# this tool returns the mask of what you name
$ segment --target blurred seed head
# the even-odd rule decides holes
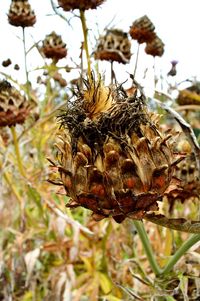
[[[153,56],[154,57],[158,56],[161,57],[163,55],[164,51],[164,44],[160,38],[156,36],[157,37],[150,42],[148,43],[147,44],[145,48],[145,52],[149,55]]]
[[[3,61],[2,64],[3,67],[7,67],[11,65],[12,63],[12,62],[8,57],[8,59]]]
[[[113,30],[107,30],[106,35],[101,37],[98,41],[97,49],[94,54],[95,59],[111,61],[112,62],[117,61],[117,62],[125,64],[129,62],[131,57],[131,44],[128,38],[128,37],[127,33],[126,33],[121,30],[115,29]]]
[[[14,26],[29,27],[34,25],[36,21],[36,17],[34,12],[31,7],[28,1],[29,0],[12,0],[9,10],[8,15],[8,22],[12,25]]]
[[[20,66],[17,64],[15,64],[14,67],[14,69],[18,71],[19,69],[20,71]]]
[[[155,27],[151,20],[148,18],[149,17],[145,15],[140,18],[134,21],[129,31],[130,35],[133,39],[137,40],[139,44],[144,43],[144,42],[149,43],[154,39],[156,35],[155,32],[154,33]]]
[[[0,127],[9,126],[13,126],[17,124],[23,124],[25,120],[29,114],[31,109],[29,104],[25,97],[15,88],[14,88],[7,80],[0,81]]]
[[[43,44],[40,50],[46,58],[50,58],[55,61],[57,62],[59,60],[65,57],[66,57],[67,53],[66,45],[63,41],[60,35],[57,35],[54,31],[50,34],[46,35],[45,39],[43,40]]]

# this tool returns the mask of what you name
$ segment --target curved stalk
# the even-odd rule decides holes
[[[82,27],[83,34],[84,38],[84,47],[86,55],[87,63],[88,73],[88,77],[91,82],[91,65],[89,52],[87,36],[88,30],[87,28],[85,15],[84,10],[80,10],[80,16]]]
[[[200,241],[200,234],[194,234],[185,241],[182,245],[175,253],[170,259],[166,265],[162,270],[160,274],[161,275],[165,275],[171,271],[172,270],[174,266],[183,255],[195,244],[199,241]]]

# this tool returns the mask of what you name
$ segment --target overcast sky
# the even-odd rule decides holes
[[[156,70],[158,74],[162,73],[164,77],[170,68],[170,60],[179,60],[177,79],[179,81],[196,76],[199,77],[200,63],[200,40],[199,36],[200,24],[200,17],[199,0],[137,0],[107,0],[103,5],[96,10],[90,10],[86,12],[88,26],[91,30],[90,33],[92,37],[98,36],[97,27],[100,34],[113,18],[112,27],[118,28],[127,31],[134,20],[146,14],[151,19],[155,26],[158,36],[162,39],[165,44],[165,52],[162,58],[156,59]],[[75,17],[70,13],[64,13],[67,18],[71,19],[70,23],[71,27],[66,24],[62,19],[54,15],[51,7],[50,0],[31,0],[29,1],[37,16],[37,22],[33,28],[28,28],[26,32],[28,48],[36,41],[41,40],[53,30],[62,35],[64,41],[66,42],[68,50],[68,57],[63,60],[62,64],[72,65],[71,58],[77,61],[80,51],[80,43],[82,40],[82,34],[79,19]],[[21,29],[7,24],[7,14],[10,4],[10,0],[4,0],[0,2],[0,37],[1,41],[0,56],[0,61],[10,57],[14,63],[18,63],[23,67],[23,51],[22,44],[20,40],[21,34]],[[153,57],[144,54],[144,47],[142,46],[140,50],[139,64],[137,74],[138,80],[141,79],[146,67],[151,71],[153,64]],[[134,54],[129,65],[121,65],[115,67],[119,75],[119,80],[124,80],[127,76],[127,72],[133,72],[135,59]],[[41,58],[35,50],[28,54],[29,70],[43,64]],[[23,78],[22,69],[19,74],[15,71],[14,75],[19,79]],[[132,53],[136,54],[136,42],[132,42]],[[105,71],[109,64],[103,62],[101,70]],[[6,69],[1,67],[1,71],[12,72],[12,68]],[[57,4],[57,0],[53,1]],[[63,12],[61,8],[59,12]]]

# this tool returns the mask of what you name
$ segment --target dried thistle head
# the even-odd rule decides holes
[[[45,39],[43,40],[43,44],[41,48],[41,52],[43,53],[46,58],[50,58],[56,61],[57,61],[65,57],[66,57],[67,53],[66,45],[63,41],[60,35],[57,35],[54,31],[50,34],[46,35]]]
[[[53,166],[57,168],[60,175],[56,183],[64,186],[65,192],[71,199],[69,207],[83,206],[93,211],[93,217],[97,220],[111,215],[119,223],[128,216],[138,219],[142,218],[146,212],[158,209],[158,202],[172,181],[174,165],[181,159],[174,154],[170,142],[171,134],[163,134],[156,123],[154,114],[148,112],[145,102],[144,95],[135,93],[132,97],[128,97],[122,87],[105,87],[101,81],[84,81],[86,89],[78,91],[75,99],[59,117],[61,124],[61,133],[57,145],[58,151],[56,163],[52,161]]]
[[[161,57],[163,55],[164,51],[164,44],[161,39],[156,36],[151,42],[147,43],[146,48],[145,46],[145,51],[148,55],[157,56]]]
[[[132,38],[138,41],[139,44],[146,42],[147,43],[151,42],[155,37],[156,35],[154,31],[155,29],[155,27],[151,20],[148,18],[149,17],[145,15],[140,18],[134,21],[131,27],[130,28],[129,32]]]
[[[68,11],[76,9],[86,10],[91,9],[95,9],[105,1],[106,0],[78,0],[80,1],[72,0],[58,0],[58,2],[59,6],[63,8],[66,11]]]
[[[31,7],[28,1],[29,0],[12,0],[9,11],[8,16],[8,20],[10,24],[14,26],[29,27],[34,25],[36,21],[36,17],[34,12]]]
[[[195,199],[199,200],[200,192],[200,186],[199,171],[196,162],[195,157],[193,152],[192,154],[192,150],[191,146],[187,140],[186,140],[181,136],[180,140],[177,145],[177,148],[179,152],[185,153],[186,156],[183,161],[176,165],[174,174],[176,178],[180,181],[178,186],[173,189],[168,193],[166,193],[167,198],[169,203],[169,211],[172,212],[174,206],[177,201],[181,201],[183,203],[187,201]]]
[[[10,83],[5,80],[4,80],[0,82],[0,125],[1,127],[6,126],[13,126],[17,124],[23,124],[25,120],[29,114],[31,109],[29,104],[25,97],[21,95],[19,91],[14,88]]]
[[[99,38],[97,49],[94,54],[95,59],[111,61],[111,62],[116,61],[125,64],[129,62],[131,57],[131,44],[128,38],[128,34],[120,30],[118,30],[114,29],[116,30],[108,30],[105,36]]]

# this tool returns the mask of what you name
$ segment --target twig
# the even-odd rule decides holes
[[[50,202],[46,200],[45,201],[45,202],[50,209],[58,216],[65,220],[65,221],[71,225],[79,228],[80,230],[89,235],[92,236],[95,234],[87,228],[82,225],[78,222],[72,219],[68,216],[65,214],[53,204]]]
[[[68,23],[69,26],[70,24],[68,20],[64,15],[59,12],[58,12],[57,8],[54,3],[53,0],[50,0],[52,8],[56,15],[57,15],[62,18],[62,19]]]
[[[134,300],[145,301],[145,300],[133,292],[133,290],[129,288],[127,288],[118,283],[115,284],[130,296],[135,298],[134,299]]]
[[[133,76],[133,79],[135,79],[136,72],[138,64],[139,57],[139,53],[140,45],[138,42],[138,46],[137,51],[135,64]]]

